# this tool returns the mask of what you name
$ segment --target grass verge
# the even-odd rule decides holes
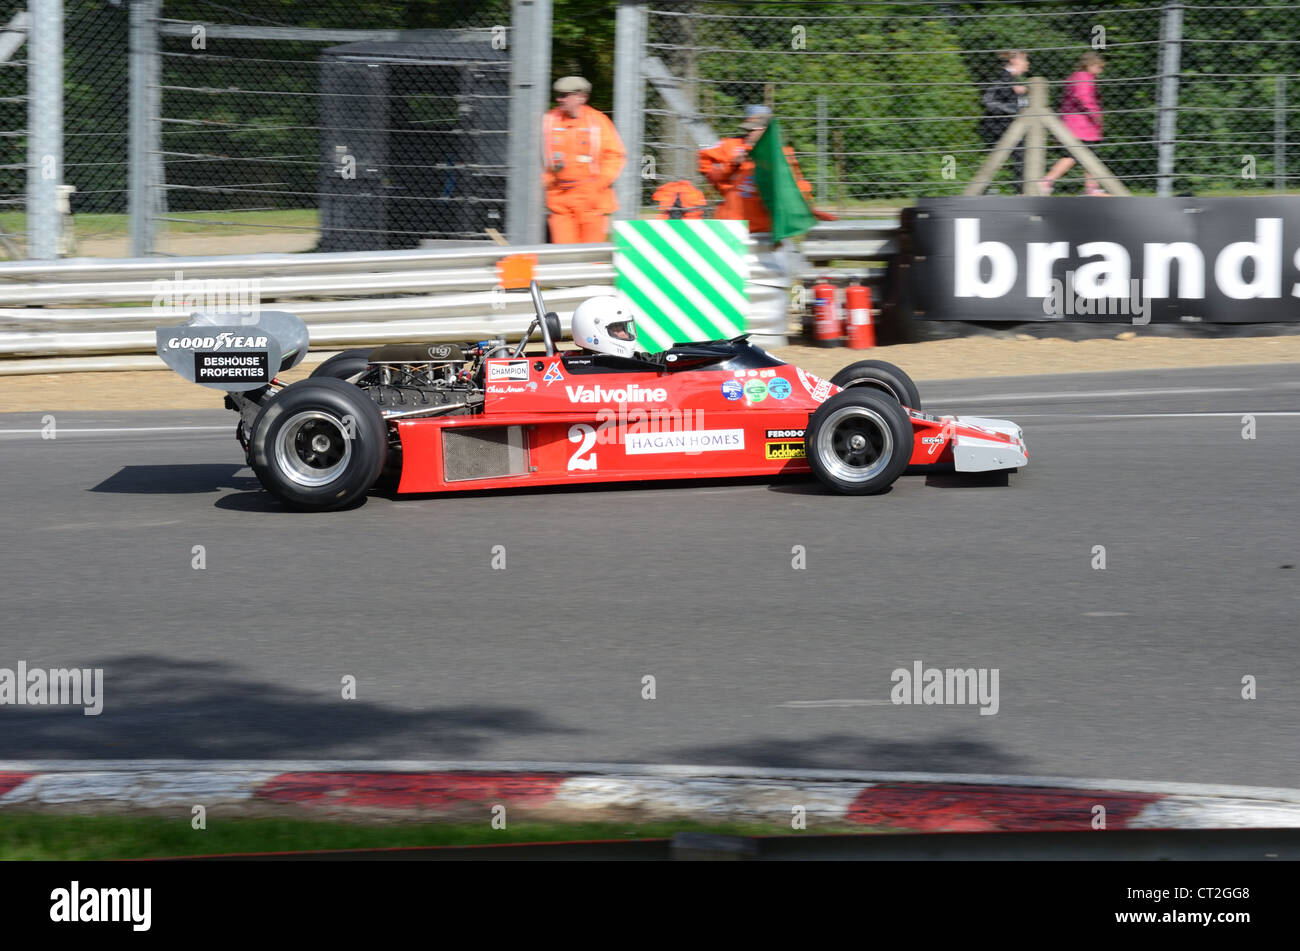
[[[108,860],[239,853],[475,845],[556,841],[605,840],[669,837],[678,832],[742,835],[790,834],[788,826],[735,823],[671,822],[593,822],[587,823],[517,822],[502,830],[493,830],[487,821],[468,823],[351,822],[303,819],[209,817],[206,830],[192,830],[189,817],[81,816],[22,813],[0,813],[0,860]]]
[[[218,226],[226,233],[259,233],[277,228],[314,230],[319,228],[319,211],[315,209],[269,209],[253,211],[206,211],[176,212],[168,217],[189,219],[184,221],[169,220],[159,222],[159,229],[168,233],[212,233]],[[75,214],[73,218],[77,236],[81,238],[126,235],[129,229],[129,217],[124,214]],[[25,227],[25,216],[23,212],[0,212],[0,226],[11,233],[21,233]],[[231,224],[218,225],[218,221]]]

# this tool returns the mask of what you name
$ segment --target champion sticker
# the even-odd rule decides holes
[[[527,381],[529,376],[528,360],[504,360],[489,362],[487,377],[487,382],[516,381]]]

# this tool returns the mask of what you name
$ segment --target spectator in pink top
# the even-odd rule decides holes
[[[1090,51],[1083,54],[1076,70],[1067,80],[1064,86],[1060,109],[1063,124],[1084,144],[1093,145],[1102,142],[1103,114],[1096,87],[1095,77],[1101,74],[1104,68],[1104,60],[1097,53]],[[1073,157],[1066,155],[1057,161],[1041,183],[1044,194],[1050,194],[1055,181],[1071,169],[1077,163]],[[1085,175],[1085,193],[1094,196],[1107,196],[1106,192],[1099,187],[1095,179]]]

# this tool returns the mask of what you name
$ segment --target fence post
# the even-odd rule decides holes
[[[1275,100],[1274,161],[1275,190],[1279,193],[1284,193],[1286,189],[1286,136],[1287,132],[1286,113],[1286,76],[1280,73],[1276,78]]]
[[[1180,0],[1165,0],[1163,4],[1161,32],[1161,59],[1157,117],[1158,166],[1157,197],[1171,196],[1174,170],[1177,113],[1182,31],[1182,5]]]
[[[627,165],[615,184],[618,208],[614,217],[619,220],[637,219],[641,204],[643,166],[644,90],[645,83],[642,65],[645,53],[646,25],[646,7],[643,3],[621,2],[617,8],[614,89],[614,121],[627,153]]]
[[[158,194],[161,187],[160,58],[157,29],[161,0],[132,0],[129,17],[129,109],[128,210],[131,255],[136,258],[153,255],[156,235],[156,215],[159,210]]]
[[[1029,79],[1029,108],[1021,115],[1027,114],[1032,117],[1025,139],[1022,170],[1022,194],[1028,196],[1042,196],[1042,181],[1046,174],[1046,133],[1042,117],[1049,113],[1047,83],[1044,77],[1036,76]]]
[[[816,102],[817,128],[816,133],[818,156],[818,181],[816,195],[818,203],[827,203],[827,167],[829,160],[827,138],[827,101],[825,96],[817,96]]]
[[[506,230],[513,244],[536,244],[543,242],[542,135],[542,119],[549,103],[551,59],[552,0],[512,0],[511,28],[511,78],[509,176],[507,187]]]
[[[58,210],[58,189],[63,177],[63,0],[38,0],[32,4],[29,40],[28,87],[28,160],[26,196],[26,215],[29,259],[52,259],[58,256],[62,219]]]

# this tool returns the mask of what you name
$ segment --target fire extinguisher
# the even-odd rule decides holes
[[[814,342],[819,347],[835,347],[841,345],[843,334],[843,323],[840,315],[836,286],[824,278],[821,282],[813,286]]]
[[[856,281],[846,289],[846,299],[848,314],[848,346],[853,349],[867,349],[875,346],[875,331],[871,316],[871,294],[869,288]]]

